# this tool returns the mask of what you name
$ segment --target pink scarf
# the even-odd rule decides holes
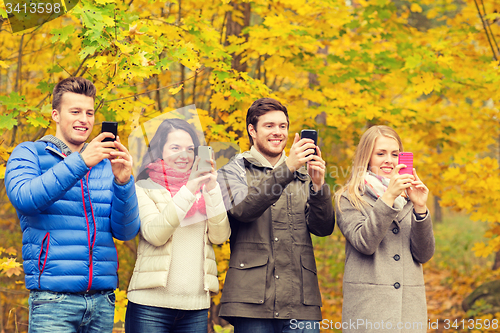
[[[159,159],[154,162],[148,164],[146,168],[148,176],[156,183],[166,188],[171,193],[172,197],[180,190],[182,186],[186,184],[189,178],[191,171],[183,172],[178,171],[166,165],[162,159]],[[189,211],[187,212],[186,217],[192,216],[198,211],[202,214],[206,215],[206,207],[203,195],[201,195],[200,198],[195,201]],[[200,193],[199,189],[195,195]]]

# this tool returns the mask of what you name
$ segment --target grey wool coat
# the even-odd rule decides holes
[[[430,214],[418,221],[413,211],[413,204],[409,200],[401,210],[388,206],[382,199],[375,200],[368,195],[362,196],[368,205],[359,211],[351,204],[345,191],[336,210],[338,225],[346,240],[346,256],[343,283],[343,308],[342,312],[343,332],[427,332],[427,312],[422,264],[430,260],[434,253],[435,242]]]

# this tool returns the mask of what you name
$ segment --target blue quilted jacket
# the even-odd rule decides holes
[[[23,234],[23,260],[26,288],[32,290],[47,290],[57,292],[80,292],[88,290],[101,290],[116,289],[118,281],[118,259],[113,237],[123,241],[135,238],[140,226],[135,188],[133,179],[123,186],[115,183],[110,162],[106,159],[89,169],[77,152],[65,156],[56,144],[49,142],[38,141],[22,143],[15,148],[8,161],[5,177],[5,181],[8,197],[17,211]]]

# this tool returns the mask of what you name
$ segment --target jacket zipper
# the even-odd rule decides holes
[[[38,260],[39,277],[38,278],[38,287],[41,291],[41,276],[45,268],[45,267],[47,260],[49,247],[50,241],[50,236],[49,232],[47,232],[44,237],[42,241],[41,247]],[[44,244],[47,239],[47,244],[45,250],[45,256],[44,261],[41,269],[40,270],[41,258],[44,248]]]
[[[119,277],[118,273],[119,267],[119,257],[117,247],[115,243],[113,242],[115,248],[117,260],[117,271],[116,269],[117,277],[117,288],[119,288]]]
[[[92,205],[90,197],[90,193],[88,181],[88,177],[90,173],[91,167],[85,178],[87,186],[87,191],[89,198],[89,203],[91,210],[92,218],[94,226],[94,231],[93,238],[91,241],[90,230],[90,226],[87,213],[84,196],[83,184],[83,180],[79,180],[81,181],[82,194],[82,198],[87,227],[87,234],[89,249],[89,282],[87,288],[87,292],[91,290],[93,279],[93,248],[95,243],[97,228]]]

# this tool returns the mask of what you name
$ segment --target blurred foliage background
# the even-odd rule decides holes
[[[21,142],[56,133],[51,116],[51,92],[57,82],[69,76],[83,76],[93,81],[98,89],[96,121],[92,138],[99,132],[101,120],[119,121],[120,137],[128,145],[129,135],[151,119],[188,105],[195,105],[200,126],[208,144],[225,143],[246,151],[249,147],[245,126],[245,112],[256,98],[275,97],[289,108],[290,135],[304,128],[315,128],[319,133],[319,144],[328,167],[327,181],[333,191],[343,184],[350,171],[354,150],[361,135],[371,125],[384,124],[394,127],[402,138],[405,150],[414,152],[416,170],[433,194],[431,203],[437,241],[437,255],[424,267],[430,319],[456,319],[496,315],[479,310],[466,313],[460,308],[463,298],[481,283],[497,279],[500,262],[500,179],[499,175],[500,143],[499,113],[500,91],[500,4],[494,0],[367,0],[209,0],[205,1],[189,0],[82,0],[67,13],[41,25],[13,33],[8,18],[13,9],[0,2],[0,332],[22,332],[27,330],[27,292],[24,288],[21,261],[21,234],[16,214],[6,196],[3,181],[6,163],[14,147]],[[338,231],[333,236],[315,240],[324,304],[324,318],[341,320],[344,239]],[[125,291],[135,262],[136,241],[118,243],[120,259],[120,286],[115,320],[123,320],[126,303]],[[216,248],[222,287],[229,256],[228,245]],[[210,330],[222,331],[225,324],[216,317],[219,296],[213,299]],[[228,161],[228,146],[222,146],[219,165]]]

